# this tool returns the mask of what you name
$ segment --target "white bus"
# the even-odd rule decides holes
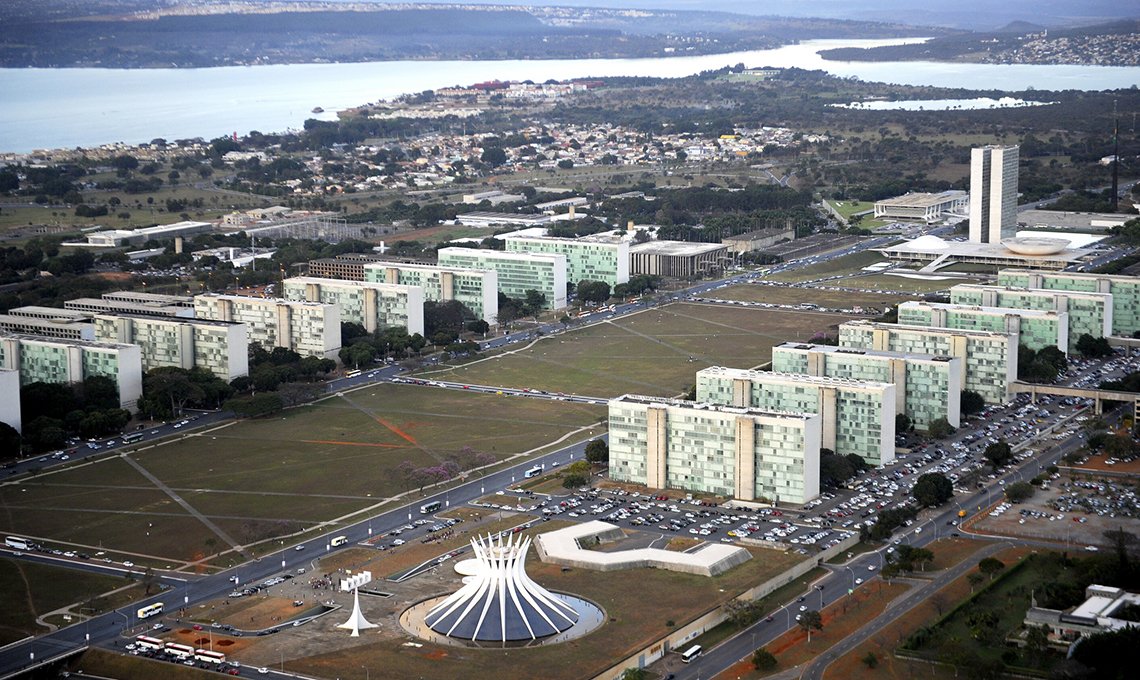
[[[156,651],[162,649],[164,644],[162,640],[142,635],[138,635],[135,639],[135,644],[139,649]]]
[[[362,370],[356,369],[355,370],[351,370],[346,373],[346,378],[356,377],[362,374]]]
[[[166,643],[162,650],[179,659],[184,660],[194,657],[195,653],[195,649],[189,646],[173,643]]]
[[[219,664],[225,663],[226,659],[225,654],[202,649],[197,649],[194,653],[194,659],[195,661]]]
[[[31,545],[28,540],[20,537],[10,536],[5,537],[5,546],[19,550],[29,550]]]
[[[685,663],[689,663],[702,655],[702,647],[699,645],[694,645],[681,655],[681,660]]]
[[[137,609],[137,616],[139,619],[143,619],[163,613],[164,604],[160,602]]]
[[[423,505],[420,508],[421,514],[429,514],[437,511],[441,509],[442,503],[438,501],[434,501]]]
[[[337,537],[333,538],[330,543],[332,547],[337,547],[346,544],[348,541],[347,537],[342,535]]]
[[[542,466],[536,466],[530,469],[529,469],[524,472],[524,477],[528,478],[532,478],[542,474],[543,470]]]

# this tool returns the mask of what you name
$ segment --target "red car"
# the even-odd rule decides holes
[[[196,624],[192,626],[193,630],[197,630],[199,631],[203,630],[203,626],[199,625]]]

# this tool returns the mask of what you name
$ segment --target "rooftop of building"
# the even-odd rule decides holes
[[[372,282],[353,280],[305,276],[289,277],[283,281],[283,284],[293,283],[298,284],[314,284],[324,286],[342,286],[360,288],[403,290],[413,287],[405,284],[391,284],[383,282]]]
[[[32,305],[10,309],[7,313],[14,316],[40,317],[47,316],[54,318],[70,320],[80,320],[88,318],[86,315],[79,311],[51,307]]]
[[[444,266],[436,264],[420,263],[392,262],[381,262],[366,264],[364,269],[387,269],[392,268],[397,269],[420,270],[426,270],[457,273],[468,275],[494,273],[490,270]]]
[[[1089,280],[1103,280],[1136,283],[1140,281],[1136,276],[1122,275],[1101,274],[1089,272],[1077,272],[1023,269],[1014,268],[999,269],[999,277],[1003,275],[1041,275],[1065,278],[1071,278]],[[1059,292],[1069,292],[1067,291],[1056,291]]]
[[[244,296],[220,293],[205,293],[195,297],[195,301],[206,298],[243,302],[249,304],[277,305],[323,307],[335,306],[331,303],[290,300],[282,298],[277,298]],[[318,282],[326,280],[317,278],[314,280]]]
[[[868,350],[828,345],[818,345],[793,342],[786,342],[774,347],[773,349],[784,349],[800,351],[809,351],[831,353],[839,355],[864,356],[887,359],[903,359],[907,361],[947,363],[957,358],[916,353],[896,352],[880,350]]]
[[[173,295],[159,294],[141,291],[118,291],[103,294],[101,298],[111,300],[142,300],[162,305],[193,306],[193,296]]]
[[[115,319],[133,319],[150,323],[160,323],[187,324],[197,326],[209,326],[226,327],[242,325],[242,322],[236,322],[190,317],[158,317],[147,315],[124,313],[96,313],[90,318]]]
[[[631,255],[635,253],[648,253],[667,256],[694,256],[728,249],[728,244],[720,243],[701,243],[678,241],[649,241],[643,243],[630,245],[630,251]]]
[[[579,244],[583,243],[602,244],[617,245],[623,242],[621,238],[612,236],[590,235],[577,238],[570,238],[546,236],[540,236],[521,235],[509,237],[512,240],[530,240]]]
[[[721,241],[744,241],[753,240],[759,238],[775,236],[783,234],[793,233],[795,230],[788,228],[773,228],[771,229],[760,229],[733,236],[724,237]]]
[[[673,398],[626,394],[610,400],[610,405],[625,403],[652,406],[658,406],[692,410],[698,410],[735,415],[779,418],[786,419],[807,420],[817,416],[812,414],[764,408],[744,407],[691,401]]]
[[[529,260],[538,259],[554,261],[565,258],[565,255],[557,253],[540,253],[524,251],[505,251],[482,248],[467,248],[453,247],[440,248],[437,252],[441,254],[458,255],[467,255],[479,257],[488,257],[492,259],[506,259]]]
[[[944,256],[952,260],[974,261],[981,260],[1005,266],[1031,265],[1035,262],[1050,263],[1043,266],[1067,266],[1075,264],[1085,257],[1093,253],[1092,249],[1082,248],[1066,249],[1053,254],[1039,255],[1026,255],[1016,253],[1000,243],[977,243],[965,241],[948,241],[929,234],[891,247],[877,249],[886,256],[901,259],[935,259]]]
[[[173,305],[117,299],[78,298],[66,301],[64,305],[70,305],[77,309],[83,307],[99,310],[110,310],[129,311],[134,310],[144,314],[152,315],[156,313],[168,316],[192,316],[192,309],[181,304]]]
[[[937,193],[910,193],[900,196],[875,202],[878,204],[903,207],[932,207],[946,202],[967,198],[967,192],[959,190],[951,190]]]
[[[137,345],[99,341],[51,337],[17,333],[0,330],[0,338],[17,340],[23,343],[29,343],[83,347],[92,349],[113,350],[119,351],[133,348],[137,349]]]
[[[747,379],[760,382],[799,384],[809,384],[828,387],[840,387],[847,389],[873,391],[881,391],[893,386],[892,383],[873,381],[867,381],[837,377],[815,376],[806,374],[769,371],[762,371],[751,369],[741,369],[713,366],[697,372],[698,377],[703,374],[736,379]]]
[[[1056,289],[1042,289],[1014,286],[1010,286],[965,283],[952,286],[951,291],[956,289],[983,292],[990,291],[1040,295],[1056,295],[1105,299],[1111,298],[1112,294],[1087,291],[1072,291]]]
[[[34,327],[53,328],[71,328],[78,331],[84,329],[90,328],[89,318],[84,317],[80,318],[66,317],[45,318],[33,316],[16,315],[5,313],[0,313],[0,322]]]
[[[966,305],[950,303],[944,303],[921,301],[906,301],[899,304],[900,309],[904,307],[951,311],[970,311],[998,315],[1015,315],[1023,317],[1050,318],[1056,318],[1065,313],[1052,310],[1036,310],[990,307],[974,305]]]
[[[895,332],[902,332],[944,335],[964,335],[982,338],[995,338],[1007,339],[1012,338],[1012,334],[970,329],[954,329],[893,324],[858,319],[845,322],[840,325],[840,329],[847,327],[853,327],[877,329]]]

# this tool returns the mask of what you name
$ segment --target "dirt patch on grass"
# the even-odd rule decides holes
[[[927,567],[927,571],[939,570],[954,566],[986,545],[984,541],[962,537],[952,537],[940,539],[927,547],[935,553],[935,558]]]
[[[665,549],[671,551],[682,552],[702,543],[703,541],[695,539],[680,537],[671,538]]]
[[[230,625],[241,630],[257,630],[269,627],[294,616],[298,609],[292,605],[293,599],[255,595],[250,597],[232,600],[227,604],[218,603],[196,614],[193,620],[202,624],[216,622],[223,625]]]

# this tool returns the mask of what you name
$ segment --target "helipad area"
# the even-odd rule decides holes
[[[708,542],[693,552],[679,552],[653,548],[642,548],[612,552],[605,552],[582,549],[581,544],[613,542],[626,538],[624,532],[617,526],[601,521],[591,521],[540,535],[535,538],[535,546],[540,557],[544,562],[602,571],[610,571],[649,567],[707,576],[716,576],[752,558],[748,550],[741,547]]]

